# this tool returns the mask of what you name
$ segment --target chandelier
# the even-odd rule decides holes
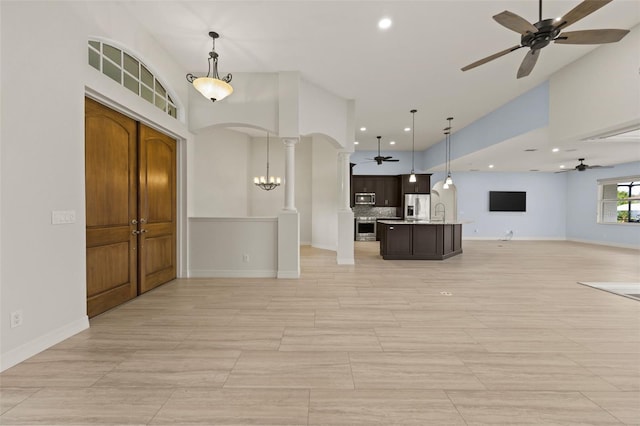
[[[446,168],[447,176],[443,185],[443,189],[448,189],[451,184],[452,186],[453,182],[451,175],[450,165],[451,159],[451,133],[452,129],[451,122],[453,119],[453,117],[448,117],[447,119],[449,123],[447,127],[444,129],[445,139],[446,163]]]
[[[232,75],[228,74],[221,79],[218,74],[218,55],[215,51],[215,39],[219,38],[218,33],[212,31],[208,33],[214,42],[208,59],[209,67],[206,77],[198,77],[190,73],[186,74],[186,79],[205,97],[213,102],[221,100],[227,97],[233,92],[233,88],[229,83],[232,79]]]
[[[254,184],[260,188],[267,191],[272,190],[281,185],[281,178],[279,177],[269,176],[269,144],[270,146],[269,132],[267,132],[267,161],[266,176],[254,177]]]

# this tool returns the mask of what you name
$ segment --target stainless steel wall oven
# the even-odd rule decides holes
[[[376,217],[357,217],[355,220],[355,241],[376,241]]]

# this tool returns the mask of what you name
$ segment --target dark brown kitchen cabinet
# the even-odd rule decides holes
[[[352,178],[352,191],[355,193],[372,193],[376,192],[377,186],[377,176],[354,175]]]
[[[402,259],[411,258],[413,250],[413,225],[403,224],[394,225],[384,224],[380,224],[382,227],[382,233],[380,247],[381,254],[385,259],[388,257]]]
[[[461,224],[400,224],[378,223],[381,230],[380,253],[384,260],[443,260],[462,253],[461,240]]]
[[[416,183],[409,182],[410,175],[401,175],[401,186],[402,198],[404,198],[404,194],[409,193],[419,193],[426,194],[430,193],[430,174],[416,174]]]
[[[398,176],[366,175],[352,175],[351,198],[352,207],[354,204],[354,193],[376,193],[375,207],[396,207],[400,206],[400,189]]]
[[[396,207],[400,206],[400,199],[399,195],[400,191],[399,178],[398,176],[382,176],[382,185],[383,189],[382,193],[383,197],[380,204],[379,205],[376,198],[376,205],[384,207]]]

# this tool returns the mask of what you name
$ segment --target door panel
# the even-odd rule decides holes
[[[85,99],[85,177],[86,201],[87,292],[87,313],[92,317],[136,296],[137,292],[137,262],[136,237],[132,233],[131,220],[137,218],[137,125],[135,121],[123,115],[109,109],[90,99]]]
[[[138,200],[139,216],[141,220],[139,242],[139,292],[143,293],[176,277],[176,141],[165,135],[140,123],[139,128],[139,185]]]
[[[128,259],[130,248],[129,244],[123,242],[109,245],[104,245],[87,249],[87,263],[90,267],[87,272],[87,279],[94,284],[88,290],[87,296],[91,298],[111,289],[129,284],[130,271],[128,267],[120,268],[114,268],[110,265],[128,265]]]

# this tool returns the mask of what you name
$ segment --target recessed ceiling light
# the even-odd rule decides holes
[[[390,28],[390,27],[392,23],[391,19],[387,18],[382,18],[378,23],[378,27],[383,30],[386,29]]]
[[[487,167],[492,168],[494,168],[494,166],[495,165],[491,164]]]
[[[565,165],[560,165],[560,168],[563,169],[565,168]]]
[[[559,148],[554,148],[553,147],[552,152],[559,152]]]
[[[354,145],[358,145],[360,143],[358,141],[354,141]]]
[[[360,131],[366,131],[367,130],[366,127],[362,127],[361,126]]]
[[[404,131],[407,132],[411,131],[411,128],[410,127],[406,127],[405,126]]]
[[[389,143],[390,145],[394,145],[397,143],[394,141],[390,141]]]

